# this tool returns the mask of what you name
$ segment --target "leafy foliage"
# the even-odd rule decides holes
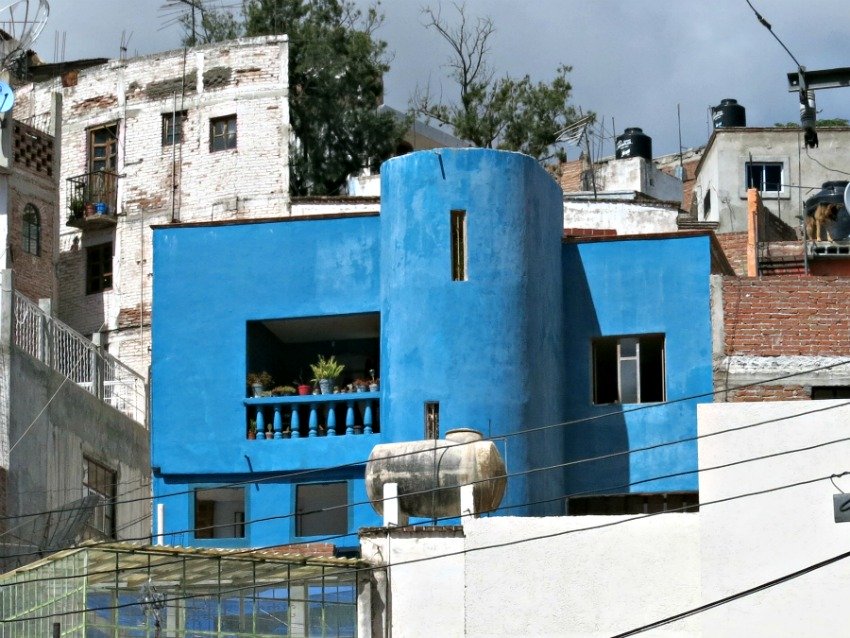
[[[850,121],[843,118],[827,118],[817,120],[815,124],[815,128],[847,127],[850,126]],[[800,122],[787,122],[785,123],[775,123],[773,127],[780,128],[800,128]]]
[[[579,112],[569,103],[572,87],[567,77],[572,67],[560,65],[552,82],[533,83],[529,74],[517,79],[508,76],[497,78],[487,63],[490,48],[489,41],[495,30],[491,18],[470,19],[463,5],[454,5],[459,17],[454,27],[443,18],[440,10],[424,9],[428,27],[436,31],[449,46],[451,53],[447,64],[448,74],[459,90],[459,101],[446,103],[435,99],[429,89],[417,90],[412,100],[414,112],[452,128],[456,136],[468,140],[477,146],[519,151],[542,160],[555,156],[555,141],[559,132],[579,118]]]
[[[289,42],[290,121],[295,138],[290,146],[290,190],[293,195],[331,195],[340,193],[348,176],[366,167],[373,167],[393,153],[403,133],[402,125],[389,113],[378,112],[383,90],[383,74],[389,69],[385,57],[386,43],[373,36],[382,19],[375,6],[363,13],[349,0],[244,0],[241,18],[234,32],[220,12],[206,10],[204,15],[217,14],[217,18],[206,18],[218,27],[204,33],[218,39],[222,36],[288,34]]]

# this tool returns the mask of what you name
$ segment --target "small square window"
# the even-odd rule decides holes
[[[215,118],[210,120],[210,151],[213,152],[231,149],[235,149],[237,144],[237,119],[235,114],[223,117]]]
[[[593,342],[593,400],[595,404],[660,402],[665,400],[664,363],[664,335],[639,335],[635,336],[607,337],[598,339]]]
[[[296,536],[301,537],[334,535],[345,534],[348,530],[348,487],[346,482],[316,484],[301,484],[296,487]]]
[[[162,146],[168,146],[183,142],[183,126],[187,115],[187,111],[178,111],[180,112],[164,113],[162,116]]]
[[[97,293],[112,288],[112,268],[113,246],[112,242],[88,247],[86,250],[86,294],[92,294]]]
[[[195,490],[195,501],[194,505],[195,519],[195,527],[194,536],[198,539],[229,538],[245,538],[245,488],[238,488],[219,488],[199,489]]]
[[[763,193],[780,193],[783,189],[783,164],[780,162],[747,162],[745,166],[745,188],[754,188]]]

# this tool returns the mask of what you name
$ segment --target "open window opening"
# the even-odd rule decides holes
[[[339,535],[348,532],[348,486],[346,481],[341,482],[306,484],[296,485],[296,536],[301,537]]]
[[[194,497],[195,530],[194,535],[196,539],[231,538],[245,538],[245,490],[241,487],[236,488],[212,488],[195,490]]]
[[[661,402],[665,400],[665,378],[664,335],[636,335],[598,338],[593,343],[593,400],[595,404],[619,403],[623,404]]]
[[[651,514],[664,512],[673,513],[691,513],[699,511],[699,493],[695,491],[682,491],[680,492],[654,493],[639,493],[596,495],[569,497],[567,501],[567,514],[572,516],[591,515],[626,515]]]
[[[452,210],[450,219],[451,227],[451,247],[452,269],[452,281],[468,281],[467,264],[467,230],[466,211],[462,210]]]

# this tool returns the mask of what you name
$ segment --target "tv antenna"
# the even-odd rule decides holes
[[[49,5],[47,0],[1,0],[0,5],[0,48],[0,70],[9,70],[19,56],[26,54],[45,27],[49,13]]]

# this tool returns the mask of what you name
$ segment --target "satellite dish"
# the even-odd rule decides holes
[[[843,198],[845,208],[850,212],[850,181],[845,188]]]
[[[44,28],[49,14],[49,5],[47,0],[1,0],[0,5],[0,65],[4,71],[9,68],[18,56],[25,54],[29,50]]]
[[[8,83],[0,81],[0,113],[5,113],[11,110],[14,104],[15,98],[14,91]]]

